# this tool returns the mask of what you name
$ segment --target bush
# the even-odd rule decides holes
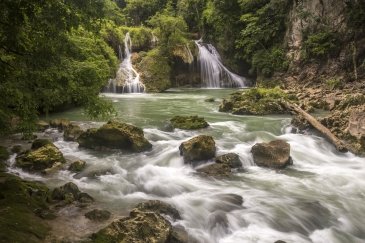
[[[303,43],[302,56],[303,59],[318,58],[322,58],[327,56],[331,54],[336,48],[336,44],[338,40],[335,33],[330,31],[324,31],[316,33],[315,33],[308,35],[305,39]]]

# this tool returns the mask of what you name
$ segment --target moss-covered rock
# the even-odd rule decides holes
[[[275,140],[268,143],[258,143],[253,146],[251,150],[255,164],[259,165],[258,166],[274,168],[283,168],[293,163],[290,154],[290,144],[284,141],[280,140]]]
[[[47,235],[50,229],[46,221],[42,220],[39,216],[45,215],[46,211],[50,216],[50,212],[47,201],[49,189],[41,183],[25,181],[16,176],[5,173],[0,173],[0,207],[1,211],[0,216],[0,241],[3,242],[43,242]]]
[[[58,128],[59,130],[63,130],[71,124],[69,120],[65,119],[54,119],[49,122],[49,125],[54,128]]]
[[[198,136],[193,138],[187,141],[182,143],[179,148],[180,152],[180,155],[183,156],[185,164],[186,163],[196,163],[200,161],[208,160],[214,158],[216,151],[215,142],[213,138],[213,137],[205,135],[200,135]]]
[[[209,125],[205,120],[204,118],[196,116],[174,116],[170,121],[173,127],[176,128],[188,130],[195,130],[205,128],[209,126]]]
[[[77,185],[71,182],[69,182],[62,186],[54,189],[52,192],[51,196],[52,200],[57,201],[61,201],[66,204],[76,201],[83,203],[92,203],[94,200],[91,196],[86,193],[81,192],[77,186]]]
[[[289,100],[293,97],[287,95],[279,88],[268,89],[264,88],[251,88],[253,89],[246,90],[242,92],[237,92],[231,95],[228,100],[224,99],[219,107],[219,111],[224,112],[230,112],[234,114],[245,115],[258,115],[281,114],[285,114],[290,112],[282,105],[282,100]]]
[[[143,130],[139,128],[132,125],[120,122],[114,121],[110,121],[98,129],[90,129],[80,135],[80,136],[77,140],[81,147],[96,149],[102,149],[104,148],[125,150],[133,152],[142,152],[151,149],[152,146],[144,136]]]
[[[47,139],[37,139],[33,141],[31,148],[33,150],[35,150],[42,147],[46,145],[52,144],[51,140]]]
[[[150,201],[142,202],[135,207],[141,211],[148,212],[154,212],[156,213],[170,216],[171,218],[176,220],[181,219],[181,217],[179,213],[175,208],[168,204],[164,202],[157,200],[148,200]]]
[[[64,137],[65,141],[76,141],[79,136],[83,133],[83,130],[77,125],[72,123],[64,129]]]
[[[107,220],[111,217],[111,213],[110,212],[106,210],[95,209],[91,211],[90,211],[85,214],[85,217],[93,221],[103,221]]]
[[[197,169],[197,173],[198,172],[204,175],[218,177],[227,177],[231,175],[231,168],[226,164],[218,163],[214,163],[205,166],[201,168]]]
[[[47,144],[41,147],[24,154],[19,155],[16,159],[16,166],[28,171],[35,172],[46,172],[46,170],[51,168],[60,166],[66,162],[64,157],[60,150],[56,146],[52,144]]]
[[[184,242],[175,238],[174,229],[169,222],[165,218],[158,214],[153,212],[148,212],[142,211],[138,209],[133,209],[128,217],[117,220],[105,228],[96,233],[92,237],[92,242],[98,243],[113,242],[124,242],[143,243],[148,242],[161,243]]]
[[[85,168],[86,164],[86,162],[81,160],[76,160],[78,161],[73,161],[75,162],[71,163],[68,169],[69,170],[73,172],[80,172]]]
[[[154,49],[150,51],[145,55],[141,55],[141,61],[135,65],[137,69],[141,75],[141,80],[145,86],[147,92],[161,92],[171,87],[170,76],[171,69],[168,58],[161,55],[159,49]]]

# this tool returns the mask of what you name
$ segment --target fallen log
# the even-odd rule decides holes
[[[295,104],[291,104],[285,101],[282,101],[282,104],[288,109],[300,115],[317,130],[327,139],[335,146],[338,151],[343,152],[352,151],[352,150],[346,143],[335,136],[328,128],[323,125],[315,118],[306,112],[296,105]]]

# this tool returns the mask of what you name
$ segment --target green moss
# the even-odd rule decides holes
[[[345,96],[344,100],[342,100],[338,106],[339,109],[345,109],[352,106],[362,105],[365,104],[365,95],[361,94],[350,94]]]
[[[176,128],[189,130],[193,130],[205,128],[209,126],[209,125],[205,120],[204,118],[196,116],[175,116],[169,121],[171,122],[173,127]]]
[[[341,88],[343,84],[341,79],[339,78],[334,78],[336,77],[328,79],[325,82],[326,86],[331,90]]]
[[[43,220],[36,216],[35,212],[41,210],[48,210],[47,200],[48,196],[48,188],[44,185],[40,183],[24,181],[17,177],[16,176],[4,173],[0,173],[0,206],[1,210],[0,217],[0,238],[2,242],[42,242],[45,238],[50,228]]]
[[[170,76],[171,69],[168,58],[161,55],[159,49],[153,49],[146,54],[142,59],[141,62],[136,65],[137,69],[141,72],[141,79],[145,86],[147,92],[161,92],[171,87]]]
[[[219,110],[226,112],[231,112],[235,114],[252,115],[260,115],[277,114],[281,114],[288,113],[287,109],[281,105],[283,100],[294,100],[294,97],[287,95],[284,91],[277,87],[272,89],[262,88],[253,88],[245,91],[241,93],[239,92],[232,94],[229,100],[224,100],[221,104]]]

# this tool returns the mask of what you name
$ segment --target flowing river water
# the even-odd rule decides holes
[[[67,158],[77,158],[87,161],[87,168],[79,175],[63,170],[53,175],[46,177],[27,174],[17,169],[11,169],[26,178],[44,181],[52,187],[71,181],[78,185],[80,189],[92,195],[97,200],[97,206],[111,211],[116,218],[128,214],[129,210],[139,202],[150,199],[162,200],[176,207],[182,216],[182,220],[172,223],[185,227],[189,234],[199,242],[213,243],[217,242],[228,243],[249,242],[272,243],[278,240],[295,243],[307,242],[326,243],[365,242],[365,159],[353,155],[349,153],[343,154],[336,152],[330,144],[319,136],[290,133],[290,118],[286,116],[237,116],[218,112],[218,102],[212,103],[203,101],[210,97],[220,98],[228,96],[234,90],[177,89],[161,94],[105,94],[106,98],[112,100],[119,114],[121,120],[143,128],[147,139],[153,144],[153,150],[138,154],[131,154],[120,152],[97,152],[79,148],[77,143],[63,141],[61,134],[55,131],[50,131],[57,141],[55,143]],[[238,153],[245,169],[228,179],[217,179],[199,176],[190,165],[185,165],[177,149],[183,141],[200,134],[212,135],[216,142],[218,155],[230,152]],[[282,170],[276,170],[256,167],[249,150],[255,143],[269,141],[279,138],[290,143],[294,165]],[[78,211],[83,209],[68,208],[57,222],[60,233],[78,239],[95,230],[97,226],[90,224]],[[210,124],[209,128],[197,131],[185,131],[177,129],[170,131],[163,129],[166,121],[176,115],[202,115]],[[80,110],[74,110],[55,115],[75,121],[85,127],[99,126],[103,123],[87,121]],[[236,195],[242,196],[243,203],[239,202]]]

